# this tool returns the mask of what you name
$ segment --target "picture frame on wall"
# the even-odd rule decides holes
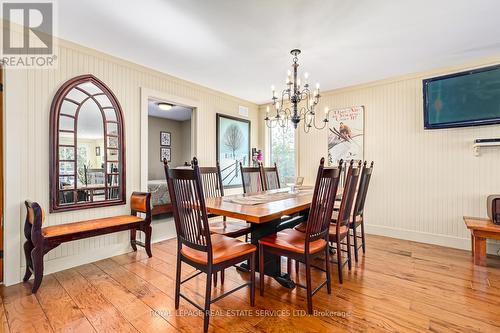
[[[330,111],[328,138],[328,161],[330,165],[335,164],[341,159],[345,161],[350,160],[364,160],[364,106],[355,106],[347,108]]]
[[[242,186],[240,170],[240,161],[244,166],[248,166],[252,163],[251,158],[251,150],[250,146],[251,134],[251,124],[250,120],[235,117],[217,113],[216,118],[216,155],[220,165],[223,182],[223,186],[227,188]]]
[[[171,162],[171,148],[169,147],[160,147],[160,161],[163,162],[165,158],[168,161],[166,162]]]
[[[162,131],[160,133],[160,145],[163,146],[171,146],[171,134],[170,132]]]

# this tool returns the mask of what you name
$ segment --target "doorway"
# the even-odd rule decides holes
[[[164,165],[163,161],[166,160],[169,166],[173,168],[180,167],[189,167],[192,156],[192,145],[191,141],[192,133],[192,121],[193,109],[189,107],[175,104],[151,97],[148,101],[148,186],[147,190],[151,195],[151,199],[153,219],[164,218],[169,216],[164,216],[172,213],[172,207],[165,177]]]
[[[201,102],[193,99],[170,94],[164,92],[141,87],[141,131],[140,135],[141,147],[141,161],[140,165],[141,171],[140,186],[142,191],[147,192],[150,175],[150,164],[154,164],[162,169],[162,163],[161,159],[164,155],[160,155],[161,137],[161,133],[153,134],[153,138],[158,150],[151,154],[151,163],[149,160],[149,141],[150,134],[149,125],[150,107],[151,103],[165,103],[174,106],[187,108],[191,110],[190,128],[190,145],[188,144],[185,150],[189,151],[189,155],[184,155],[178,160],[174,160],[178,157],[173,146],[178,142],[171,134],[170,139],[171,148],[170,151],[171,167],[175,163],[182,166],[185,161],[189,163],[192,157],[197,155],[198,111]],[[153,231],[153,242],[159,241],[176,237],[175,226],[172,214],[161,214],[154,218],[152,223]],[[168,106],[164,106],[161,114],[166,115],[173,109]],[[158,178],[166,184],[164,170],[162,174],[157,174]],[[164,149],[163,154],[168,154],[167,150]],[[164,148],[168,148],[165,144]],[[183,140],[188,142],[188,139]]]

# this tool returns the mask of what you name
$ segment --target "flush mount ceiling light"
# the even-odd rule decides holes
[[[160,103],[157,103],[157,106],[162,110],[167,111],[171,109],[172,109],[173,106],[170,104],[162,102],[158,102]]]

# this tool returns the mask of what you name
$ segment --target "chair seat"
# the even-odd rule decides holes
[[[265,236],[259,240],[260,244],[271,247],[278,248],[292,252],[297,253],[305,253],[305,240],[306,234],[302,232],[298,231],[294,229],[287,229],[274,234]],[[310,253],[316,253],[323,250],[327,243],[324,239],[319,239],[309,243],[309,247]]]
[[[332,222],[335,223],[338,217],[339,212],[338,211],[334,211],[332,214]],[[363,220],[362,216],[358,215],[357,214],[355,221],[356,225],[359,225]],[[350,221],[352,221],[352,214],[350,217]]]
[[[221,263],[253,252],[257,249],[255,245],[243,242],[237,239],[218,234],[212,234],[211,236],[213,259],[213,264]],[[207,252],[205,252],[193,249],[183,245],[181,252],[184,256],[191,260],[200,264],[207,264]]]
[[[46,227],[42,229],[42,233],[45,238],[48,238],[74,234],[83,232],[94,231],[122,225],[137,223],[145,220],[142,218],[131,215],[124,215],[122,216],[116,216],[105,218],[96,219],[84,221],[63,224],[51,226]]]
[[[246,221],[238,220],[229,220],[224,223],[223,221],[219,221],[211,222],[209,224],[210,233],[224,235],[230,237],[238,237],[250,233],[250,225]]]
[[[300,232],[305,233],[306,229],[306,223],[300,223],[300,224],[294,227],[294,229]],[[336,233],[336,225],[335,223],[331,223],[329,229],[329,234],[331,234],[335,235]],[[342,234],[347,233],[347,226],[342,226],[340,229],[340,233]]]
[[[333,223],[331,223],[329,227],[329,235],[336,235],[337,233],[337,225]],[[346,234],[347,234],[348,230],[348,227],[345,225],[344,225],[339,228],[339,232],[341,235]]]

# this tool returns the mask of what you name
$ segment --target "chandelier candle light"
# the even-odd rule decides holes
[[[293,56],[293,78],[292,73],[289,69],[286,80],[286,87],[281,94],[281,98],[277,97],[274,85],[271,86],[272,92],[272,105],[276,113],[274,116],[270,117],[270,107],[267,105],[265,121],[268,128],[272,128],[279,126],[283,128],[287,128],[290,121],[296,130],[301,120],[304,120],[304,131],[307,133],[313,125],[317,129],[324,129],[328,121],[329,108],[325,108],[325,112],[322,126],[316,125],[316,117],[315,108],[319,102],[321,96],[320,95],[319,83],[316,83],[315,91],[311,91],[308,80],[309,74],[304,72],[304,80],[302,90],[301,89],[302,80],[298,75],[298,69],[299,65],[297,56],[302,52],[298,49],[294,49],[290,52]]]

